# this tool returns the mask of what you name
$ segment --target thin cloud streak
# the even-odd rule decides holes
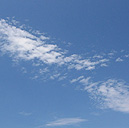
[[[55,126],[59,126],[70,125],[74,125],[80,123],[88,121],[86,119],[78,118],[61,118],[63,119],[59,119],[52,122],[47,123],[46,126],[50,126],[48,127],[52,126],[50,127]]]
[[[24,116],[28,116],[32,115],[32,113],[28,113],[28,112],[21,111],[20,113],[19,111],[19,114]]]

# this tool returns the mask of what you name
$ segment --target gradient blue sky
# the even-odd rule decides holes
[[[27,0],[1,0],[0,3],[0,127],[3,128],[80,128],[129,128],[129,54],[129,0]]]

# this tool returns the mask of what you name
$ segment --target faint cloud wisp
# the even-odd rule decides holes
[[[72,125],[84,122],[88,121],[86,119],[78,118],[61,118],[63,119],[59,119],[48,123],[45,125],[50,127],[51,126],[61,126],[68,125]]]

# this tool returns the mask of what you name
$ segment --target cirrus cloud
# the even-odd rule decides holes
[[[61,119],[60,119],[47,123],[46,126],[61,126],[68,125],[72,125],[84,122],[88,121],[86,119],[78,118],[63,118]]]

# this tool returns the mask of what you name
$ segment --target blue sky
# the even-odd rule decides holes
[[[55,0],[17,0],[19,1],[13,0],[1,0],[0,3],[0,105],[0,127],[5,128],[86,128],[129,128],[129,80],[128,78],[129,74],[128,70],[129,60],[129,38],[128,34],[129,26],[129,0]]]

